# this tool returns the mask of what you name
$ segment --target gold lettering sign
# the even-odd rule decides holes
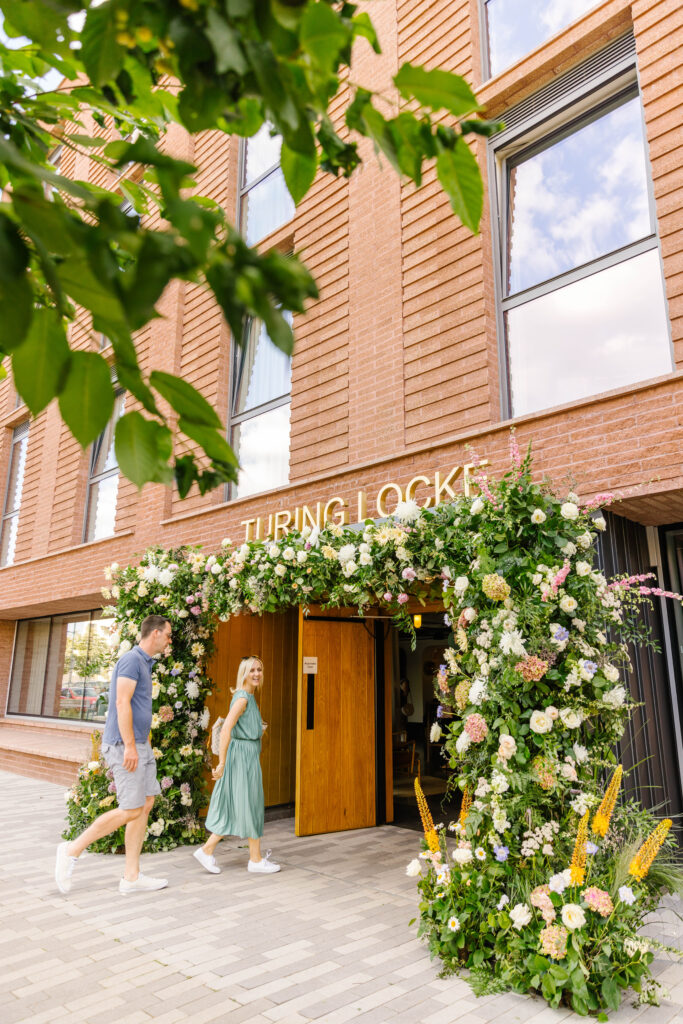
[[[349,507],[353,510],[357,522],[364,522],[368,517],[368,496],[366,491],[360,489],[352,500],[336,495],[325,502],[317,501],[314,506],[308,505],[297,506],[294,510],[285,509],[269,514],[267,518],[259,516],[242,521],[245,531],[245,541],[273,537],[276,541],[293,529],[300,531],[305,527],[322,529],[326,523],[336,522],[340,525],[346,525],[350,522]],[[391,515],[398,502],[414,500],[423,508],[431,508],[441,503],[454,500],[456,496],[456,481],[462,483],[462,491],[466,497],[470,496],[473,469],[489,464],[487,459],[476,464],[471,463],[453,467],[449,471],[437,470],[431,475],[418,473],[403,487],[400,483],[390,482],[382,485],[377,492],[374,504],[377,515],[381,518]]]

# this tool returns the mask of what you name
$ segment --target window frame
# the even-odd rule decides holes
[[[236,222],[246,242],[246,225],[243,221],[242,213],[244,197],[257,186],[281,168],[281,160],[277,161],[266,170],[250,181],[246,182],[247,162],[247,150],[249,142],[256,136],[239,138],[238,165],[238,181],[236,211]],[[294,212],[292,218],[275,228],[253,243],[253,247],[258,247],[264,238],[268,238],[270,234],[280,230],[293,219]]]
[[[26,440],[28,452],[28,442],[30,431],[30,421],[26,420],[14,427],[9,447],[9,455],[3,502],[3,512],[0,518],[0,568],[8,567],[15,564],[14,558],[8,562],[2,561],[2,545],[6,530],[11,520],[20,517],[23,491],[23,477],[21,490],[19,494],[19,503],[17,507],[9,511],[7,507],[10,492],[11,476],[16,446]]]
[[[96,440],[90,445],[88,477],[86,483],[86,495],[82,536],[83,536],[83,543],[94,543],[104,538],[88,538],[88,522],[90,511],[92,490],[94,486],[115,475],[120,475],[120,468],[117,461],[115,468],[93,475],[93,465],[95,460],[96,444],[102,437],[107,428],[107,424]],[[125,389],[113,379],[115,399],[114,411],[116,408],[116,402],[120,397],[125,396]],[[114,531],[110,536],[116,536]],[[123,411],[118,415],[123,415]]]
[[[234,413],[237,390],[242,377],[238,378],[242,353],[244,353],[252,326],[259,318],[249,316],[245,323],[242,344],[238,345],[233,339],[231,347],[230,360],[229,388],[228,395],[227,438],[231,448],[234,428],[249,420],[254,419],[287,404],[291,405],[292,392],[290,379],[290,390],[282,396],[269,400],[241,413]],[[226,485],[226,501],[239,500],[237,493],[238,482],[231,482]],[[274,345],[266,331],[269,345]],[[290,368],[292,359],[290,355]]]
[[[615,60],[599,60],[609,47],[583,62],[548,87],[548,103],[543,102],[543,90],[512,108],[510,126],[488,141],[487,166],[491,212],[496,329],[499,373],[499,398],[501,419],[515,419],[512,403],[511,367],[505,322],[506,312],[654,249],[658,251],[665,301],[666,291],[650,161],[634,41],[631,33],[613,43]],[[507,257],[509,241],[509,172],[510,168],[595,121],[635,97],[639,99],[646,159],[647,194],[651,233],[643,238],[512,294],[507,293]],[[673,358],[670,316],[666,314],[669,348]],[[575,401],[589,401],[597,396],[586,396]],[[629,36],[632,44],[624,55],[624,44],[628,46]],[[561,88],[564,79],[568,88]]]

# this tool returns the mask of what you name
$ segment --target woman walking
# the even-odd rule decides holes
[[[248,839],[250,858],[247,867],[248,872],[271,873],[280,871],[280,865],[269,860],[269,854],[262,858],[260,844],[264,823],[264,797],[260,762],[261,738],[265,727],[253,694],[263,681],[263,665],[259,658],[252,656],[242,659],[238,670],[236,687],[231,700],[229,712],[220,732],[219,762],[211,776],[216,780],[205,825],[211,834],[204,846],[195,850],[193,855],[209,873],[221,873],[213,854],[222,836],[233,835]]]

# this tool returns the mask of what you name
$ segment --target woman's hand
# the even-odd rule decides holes
[[[266,730],[268,726],[267,723],[263,722],[261,723],[262,729],[262,734],[265,733]]]
[[[212,777],[214,781],[219,780],[222,776],[224,772],[225,764],[220,762],[212,771]]]

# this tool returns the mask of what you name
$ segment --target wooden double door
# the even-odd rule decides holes
[[[283,614],[239,615],[220,625],[216,639],[216,651],[208,671],[215,687],[207,703],[213,721],[227,711],[240,660],[247,655],[258,655],[264,662],[264,686],[256,698],[268,727],[264,737],[261,759],[266,807],[295,802],[295,834],[310,835],[377,825],[377,785],[391,798],[391,762],[384,779],[384,758],[377,758],[377,740],[387,726],[391,738],[390,705],[381,698],[378,712],[376,669],[378,649],[373,621],[353,620],[348,613],[304,616],[298,609]]]

